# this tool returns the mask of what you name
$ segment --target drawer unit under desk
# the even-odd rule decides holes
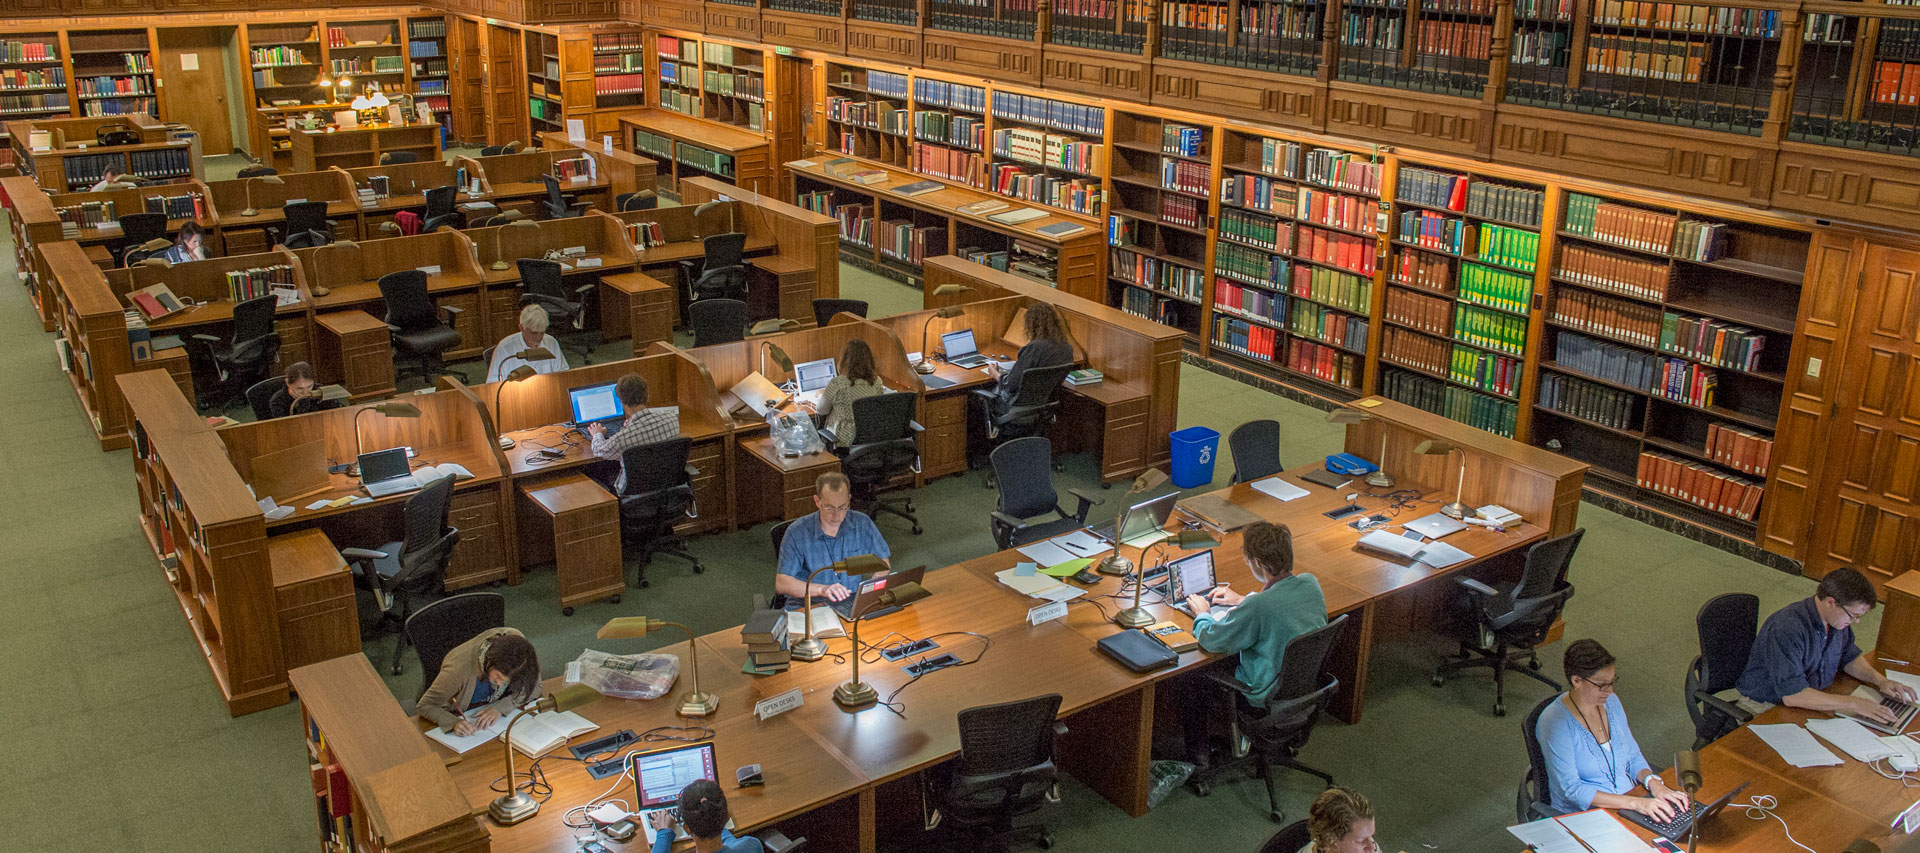
[[[731,509],[728,498],[729,471],[725,439],[714,438],[694,443],[690,449],[688,463],[700,472],[692,481],[698,517],[684,520],[673,527],[677,535],[687,536],[700,533],[726,531],[731,525]]]

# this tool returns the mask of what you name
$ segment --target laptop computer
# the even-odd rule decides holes
[[[1723,810],[1750,782],[1742,782],[1740,785],[1705,806],[1697,801],[1691,802],[1689,813],[1677,814],[1668,821],[1658,821],[1634,811],[1623,809],[1615,810],[1615,814],[1677,843],[1685,838],[1689,829],[1695,822],[1709,818]]]
[[[1466,528],[1466,524],[1439,512],[1435,512],[1404,524],[1405,529],[1416,531],[1429,538],[1437,539]]]
[[[1170,562],[1171,586],[1169,596],[1171,606],[1190,616],[1195,615],[1185,599],[1192,594],[1205,595],[1217,586],[1212,549],[1207,549]],[[1224,616],[1232,607],[1211,607],[1209,612]]]
[[[1875,700],[1895,714],[1897,718],[1893,724],[1889,724],[1844,712],[1839,713],[1869,728],[1888,735],[1901,735],[1911,726],[1920,710],[1920,705],[1885,696],[1871,687],[1862,685],[1853,690],[1853,695]]]
[[[957,331],[942,333],[941,340],[945,359],[951,364],[964,368],[975,368],[986,364],[988,359],[978,352],[972,329],[963,329]]]
[[[635,784],[635,822],[651,835],[650,819],[655,812],[668,811],[673,815],[675,840],[687,840],[691,837],[679,820],[677,805],[681,791],[689,784],[698,780],[718,781],[714,742],[709,741],[631,754],[629,769]],[[727,827],[734,826],[730,819]]]
[[[1124,512],[1118,522],[1107,522],[1088,529],[1092,534],[1110,543],[1115,542],[1116,524],[1121,525],[1122,534],[1119,538],[1119,543],[1131,547],[1141,547],[1151,544],[1166,535],[1163,529],[1179,497],[1179,492],[1171,492],[1165,495],[1133,505]]]
[[[621,421],[625,416],[624,408],[616,392],[616,382],[570,388],[568,394],[572,410],[574,428],[583,429],[592,423],[607,423]]]
[[[413,491],[420,488],[418,480],[412,475],[406,449],[398,447],[361,454],[357,459],[363,487],[369,495],[376,498]]]
[[[876,606],[881,593],[891,585],[907,583],[919,583],[924,579],[925,567],[920,566],[908,569],[870,576],[861,582],[854,594],[843,600],[830,605],[843,620],[854,620],[856,613],[860,619],[875,618],[899,611],[903,607],[894,605]]]
[[[795,400],[815,406],[820,402],[824,389],[837,373],[834,358],[829,358],[796,364],[793,369],[796,391]]]

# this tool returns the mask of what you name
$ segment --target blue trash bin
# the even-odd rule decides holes
[[[1181,488],[1190,488],[1211,484],[1220,436],[1218,432],[1209,428],[1197,426],[1178,430],[1170,434],[1171,446],[1171,477],[1173,484]]]

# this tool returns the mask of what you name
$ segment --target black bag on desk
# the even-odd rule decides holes
[[[1099,640],[1097,644],[1099,650],[1118,661],[1136,673],[1144,673],[1178,664],[1178,655],[1162,643],[1138,629],[1127,629]]]
[[[115,124],[101,127],[96,131],[96,142],[102,146],[114,146],[136,144],[140,142],[140,135],[123,124]]]

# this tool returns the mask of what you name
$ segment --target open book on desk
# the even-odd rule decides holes
[[[1527,849],[1544,853],[1653,853],[1654,849],[1644,842],[1616,817],[1604,809],[1593,809],[1588,811],[1539,820],[1508,827],[1508,831],[1525,844]]]
[[[471,479],[475,476],[463,466],[456,463],[442,463],[438,465],[427,465],[413,471],[412,475],[422,488],[443,477],[451,476],[457,480],[464,479]]]
[[[572,712],[560,712],[535,715],[512,727],[512,740],[514,747],[530,758],[535,758],[564,744],[573,737],[598,729],[598,725]],[[514,708],[498,717],[493,724],[466,735],[454,735],[437,727],[427,730],[426,736],[461,754],[498,739],[507,731],[513,720],[525,712]]]
[[[1366,549],[1423,563],[1434,568],[1444,568],[1471,559],[1473,555],[1438,540],[1426,541],[1416,533],[1412,536],[1392,533],[1382,530],[1374,530],[1360,537],[1356,545]]]
[[[811,626],[812,636],[819,639],[826,639],[846,636],[845,628],[837,612],[829,605],[820,605],[811,608]],[[798,612],[788,618],[787,623],[790,637],[799,638],[806,634],[808,626],[808,617]]]

